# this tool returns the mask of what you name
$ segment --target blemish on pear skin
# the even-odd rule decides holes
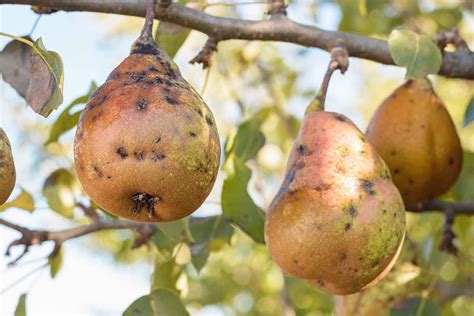
[[[448,162],[450,166],[454,164],[455,160],[453,157],[450,157]]]
[[[356,217],[358,213],[356,207],[352,205],[351,206],[346,209],[346,210],[349,214],[352,217],[350,218],[354,218]]]
[[[344,229],[346,232],[350,230],[352,226],[352,224],[350,223],[346,223]]]
[[[152,160],[156,162],[157,161],[158,161],[162,160],[166,158],[166,155],[162,153],[157,153],[153,152],[152,159]]]
[[[361,189],[365,192],[370,195],[375,195],[376,193],[376,191],[374,189],[374,184],[373,182],[369,180],[361,179],[360,182]]]
[[[161,135],[160,137],[159,135],[155,141],[155,145],[156,144],[160,143],[161,139]]]
[[[319,280],[319,278],[316,282],[318,286],[322,287],[323,285],[324,287],[325,282],[323,280]]]
[[[349,120],[344,116],[340,114],[334,114],[334,116],[336,119],[337,120],[343,122],[348,122]]]
[[[386,179],[391,179],[391,178],[390,174],[388,170],[384,170],[382,173],[381,178],[382,176],[382,179],[388,180]]]
[[[116,152],[118,154],[119,154],[122,159],[124,159],[128,157],[128,154],[125,148],[123,147],[119,147]]]
[[[398,175],[400,172],[400,170],[399,169],[395,169],[394,172],[394,174]]]
[[[189,132],[189,134],[191,137],[195,137],[198,135],[194,132]]]
[[[149,71],[154,72],[158,72],[158,69],[155,67],[153,66],[149,68]]]
[[[414,184],[414,180],[413,179],[409,179],[409,184]]]
[[[331,188],[331,184],[326,183],[322,183],[322,184],[317,185],[315,189],[315,190],[319,192],[329,190]]]
[[[103,173],[101,169],[98,166],[94,165],[93,168],[98,177],[101,178],[103,177]]]
[[[196,108],[194,109],[202,118],[203,114],[203,113],[201,109],[200,108]]]
[[[299,144],[301,145],[298,145],[297,149],[299,154],[303,156],[307,155],[308,154],[307,149],[307,145],[303,144]]]
[[[147,106],[147,101],[146,97],[142,96],[136,101],[136,103],[135,104],[138,110],[142,111],[146,110]]]
[[[146,156],[146,152],[145,151],[142,151],[138,152],[134,152],[134,155],[137,160],[144,160]]]
[[[173,105],[177,105],[178,103],[178,101],[172,97],[170,96],[166,96],[166,102]]]
[[[205,116],[207,117],[205,118],[207,123],[209,126],[213,126],[213,122],[211,118],[209,116]]]

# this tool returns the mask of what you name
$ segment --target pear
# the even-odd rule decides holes
[[[117,216],[134,220],[156,222],[177,220],[194,212],[204,201],[212,189],[218,171],[220,159],[220,146],[218,133],[212,112],[200,96],[182,76],[179,70],[167,53],[156,45],[151,34],[155,4],[149,0],[146,23],[141,35],[133,45],[130,56],[114,69],[104,84],[95,91],[81,115],[75,137],[74,154],[76,170],[80,181],[85,191],[101,208]]]
[[[298,135],[291,150],[283,183],[266,213],[265,230],[265,237],[272,259],[288,274],[304,279],[316,287],[332,294],[345,295],[360,291],[376,283],[391,269],[400,251],[405,232],[405,211],[399,192],[392,182],[388,168],[374,149],[365,139],[363,134],[346,116],[336,113],[320,111],[316,100],[308,108]]]
[[[428,198],[432,198],[447,192],[455,183],[461,171],[463,155],[459,137],[453,122],[442,101],[435,93],[428,78],[409,80],[395,90],[380,106],[375,113],[369,125],[366,133],[368,141],[372,144],[383,158],[390,169],[395,184],[398,188],[407,207]]]
[[[11,147],[9,140],[6,134],[2,128],[0,128],[0,205],[6,202],[12,192],[15,185],[16,178],[16,174],[14,162],[12,154]]]

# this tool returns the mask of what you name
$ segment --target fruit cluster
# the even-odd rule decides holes
[[[447,192],[458,178],[462,164],[462,149],[453,123],[441,100],[437,97],[427,79],[408,80],[383,102],[375,114],[365,136],[345,115],[322,111],[317,99],[308,106],[302,126],[291,150],[283,183],[267,211],[265,225],[265,238],[272,258],[284,271],[330,293],[344,295],[360,291],[376,283],[391,269],[400,251],[405,235],[405,209],[418,202]],[[76,171],[85,191],[101,208],[117,216],[139,221],[159,222],[177,220],[194,212],[205,201],[213,186],[218,172],[221,152],[218,133],[212,112],[200,96],[185,80],[171,58],[155,44],[151,32],[154,10],[153,0],[149,0],[147,19],[142,33],[133,46],[131,54],[112,72],[105,83],[94,92],[81,115],[75,136],[74,153]],[[9,140],[0,128],[0,204],[6,201],[15,184],[15,171]]]

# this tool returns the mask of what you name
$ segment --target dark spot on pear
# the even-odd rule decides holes
[[[146,110],[147,106],[147,101],[146,97],[142,96],[136,101],[136,103],[135,104],[138,110],[142,111]]]
[[[394,151],[391,151],[391,155],[394,156],[396,155],[396,151],[392,150]]]
[[[351,218],[355,218],[356,217],[358,213],[356,207],[353,205],[349,206],[345,211],[347,211],[351,217]]]
[[[293,260],[295,264],[298,264],[298,260],[296,259]]]
[[[317,185],[315,189],[315,190],[319,192],[329,190],[331,188],[331,184],[327,183],[322,183],[318,185]]]
[[[155,141],[155,145],[156,144],[160,143],[161,139],[161,135],[160,137],[159,135]]]
[[[343,122],[347,122],[349,121],[344,115],[340,114],[334,114],[334,116],[336,119],[337,120]]]
[[[372,267],[376,267],[379,263],[379,260],[376,260],[372,262]]]
[[[107,176],[107,179],[112,179],[112,177],[111,176]]]
[[[79,140],[82,140],[84,136],[84,133],[82,132],[80,132],[78,136]]]
[[[303,156],[307,155],[308,151],[307,153],[307,145],[303,144],[299,144],[301,145],[298,145],[297,149],[299,154]]]
[[[191,137],[195,137],[198,135],[194,132],[189,132],[189,134]]]
[[[119,154],[122,159],[124,159],[128,157],[128,154],[125,148],[123,147],[119,147],[116,152],[118,153],[116,154]]]
[[[203,114],[203,113],[201,109],[199,108],[194,108],[194,109],[202,118]]]
[[[395,169],[394,171],[394,175],[395,173],[396,175],[400,173],[400,170],[399,169]]]
[[[384,215],[385,213],[386,215],[387,211],[385,208],[382,212],[383,212]]]
[[[360,186],[363,191],[370,195],[375,195],[376,193],[376,191],[374,189],[374,184],[373,182],[369,180],[361,179],[360,182]]]
[[[103,177],[103,173],[101,169],[98,166],[94,165],[93,168],[96,174],[99,178]]]
[[[137,160],[144,160],[146,156],[146,152],[145,151],[142,151],[138,152],[134,152],[134,155]]]
[[[317,280],[317,282],[316,282],[318,286],[324,286],[325,282],[322,280]]]
[[[210,116],[206,116],[206,118],[205,118],[207,123],[209,126],[213,126],[213,122]]]
[[[409,184],[414,184],[414,180],[410,179],[409,180]]]
[[[153,66],[149,68],[149,71],[154,72],[158,72],[158,69],[155,67]]]
[[[351,229],[352,225],[351,223],[346,223],[344,229],[346,232]]]
[[[384,170],[382,173],[382,179],[389,179],[391,178],[390,173],[388,170]]]
[[[162,153],[156,153],[154,152],[152,156],[152,160],[154,161],[158,161],[162,160],[166,158],[166,155]]]
[[[453,157],[450,157],[448,163],[450,164],[448,165],[453,165],[455,161]]]
[[[178,103],[178,101],[174,98],[170,96],[166,96],[166,102],[173,105],[177,105]]]
[[[339,255],[340,262],[342,262],[346,260],[347,258],[347,253],[345,252],[341,252]]]

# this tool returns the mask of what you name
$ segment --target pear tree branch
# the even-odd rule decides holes
[[[7,248],[5,255],[10,256],[12,247],[23,246],[23,250],[21,254],[10,262],[9,265],[13,266],[27,254],[31,246],[38,245],[51,241],[54,243],[54,247],[48,258],[54,257],[66,241],[101,231],[110,230],[121,230],[125,229],[132,230],[138,233],[139,237],[135,242],[133,246],[135,248],[147,243],[151,238],[158,224],[154,223],[146,223],[123,220],[117,220],[113,221],[100,219],[94,209],[81,204],[77,205],[83,210],[87,216],[92,218],[92,223],[62,230],[56,230],[52,231],[31,229],[17,224],[4,219],[0,217],[0,224],[18,232],[22,235],[19,238],[11,242]],[[440,246],[441,250],[447,251],[454,254],[457,251],[453,243],[455,236],[451,228],[455,216],[460,215],[474,215],[474,201],[467,201],[451,202],[439,200],[428,200],[410,207],[407,211],[418,213],[434,211],[444,212],[446,215],[446,222],[443,229],[443,239]]]
[[[155,17],[160,20],[170,22],[199,31],[218,41],[234,39],[288,42],[308,47],[315,47],[328,51],[337,46],[344,46],[348,51],[349,56],[371,60],[383,64],[394,65],[393,61],[386,41],[343,32],[330,31],[296,22],[290,19],[284,14],[286,10],[282,0],[269,0],[268,4],[270,19],[257,21],[214,16],[167,0],[160,0]],[[145,16],[146,8],[146,1],[138,0],[116,0],[112,1],[94,0],[0,0],[0,4],[12,4],[33,5],[56,10],[98,12],[134,16]],[[439,75],[454,78],[474,79],[474,53],[468,49],[459,49],[454,52],[444,52]],[[449,42],[453,41],[451,34],[445,34],[445,40]]]

